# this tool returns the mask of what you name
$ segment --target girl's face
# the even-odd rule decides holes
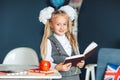
[[[60,35],[60,36],[65,34],[68,30],[67,25],[68,27],[68,18],[66,16],[62,15],[57,15],[53,20],[52,18],[51,27],[53,30],[55,34]]]

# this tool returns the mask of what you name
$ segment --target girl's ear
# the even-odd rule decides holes
[[[52,26],[52,22],[50,22],[50,28],[54,28]]]

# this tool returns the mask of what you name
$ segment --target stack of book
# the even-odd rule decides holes
[[[45,75],[54,74],[55,70],[43,71],[42,72],[39,68],[36,68],[28,70],[28,75],[36,75],[40,76],[41,75]]]

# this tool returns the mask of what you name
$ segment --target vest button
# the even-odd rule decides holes
[[[56,49],[59,50],[59,48]]]

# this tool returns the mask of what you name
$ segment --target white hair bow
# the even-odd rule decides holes
[[[46,24],[47,20],[51,18],[53,12],[55,11],[53,7],[48,7],[44,8],[44,9],[40,11],[39,20],[41,22],[44,24]],[[72,21],[74,20],[77,14],[76,12],[71,6],[67,5],[66,6],[62,6],[59,10],[61,10],[67,13],[67,14]]]

